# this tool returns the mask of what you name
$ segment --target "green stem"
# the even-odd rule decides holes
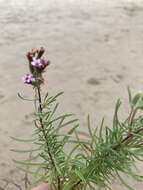
[[[50,147],[47,140],[46,133],[45,129],[44,128],[43,122],[41,116],[39,119],[43,135],[44,136],[47,147],[49,157],[53,166],[55,169],[56,171],[56,165],[54,161],[53,157],[51,153]],[[38,98],[39,106],[39,110],[41,114],[43,110],[42,108],[42,104],[41,91],[40,86],[41,85],[37,86]],[[60,177],[57,177],[58,185],[58,190],[60,190],[60,185],[61,181],[60,183]]]

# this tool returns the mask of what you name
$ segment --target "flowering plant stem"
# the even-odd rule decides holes
[[[59,105],[56,99],[63,93],[59,93],[54,96],[49,96],[48,92],[42,99],[41,88],[44,83],[43,73],[50,62],[42,58],[44,52],[44,48],[40,48],[27,53],[27,56],[29,63],[30,74],[26,74],[22,79],[25,84],[32,85],[35,90],[35,101],[34,99],[35,107],[34,121],[36,128],[35,130],[37,139],[30,139],[38,148],[34,150],[22,151],[33,153],[34,157],[29,160],[23,161],[17,161],[17,163],[25,166],[37,167],[36,171],[30,171],[35,177],[36,185],[40,181],[46,182],[51,190],[97,190],[97,188],[102,188],[111,189],[110,186],[114,178],[118,177],[121,181],[128,189],[133,190],[123,179],[121,174],[127,175],[139,181],[141,180],[141,176],[137,175],[133,168],[136,160],[142,161],[143,153],[143,116],[136,113],[143,110],[143,92],[139,92],[132,96],[130,89],[128,88],[130,112],[128,117],[124,120],[119,119],[118,114],[121,104],[120,99],[116,103],[112,126],[109,127],[104,124],[104,118],[102,121],[100,127],[91,127],[89,114],[87,118],[87,127],[88,131],[86,134],[86,138],[82,138],[77,131],[79,124],[78,119],[73,118],[73,114],[67,114],[67,113],[57,116],[57,109]],[[65,127],[67,132],[65,134],[62,129]],[[68,144],[69,152],[66,150]],[[67,129],[70,126],[69,132]],[[38,107],[36,105],[38,101]],[[23,141],[18,139],[17,139],[19,141]],[[17,150],[19,152],[23,152],[18,150]]]
[[[52,164],[56,171],[56,166],[54,162],[54,160],[51,153],[50,147],[48,143],[48,140],[46,136],[46,132],[44,128],[43,122],[41,116],[40,118],[40,123],[42,132],[45,139],[46,144],[47,146],[48,154]],[[41,115],[42,115],[42,104],[41,89],[39,84],[36,88],[37,88],[38,95],[39,109]],[[58,190],[60,190],[60,179],[57,175]]]

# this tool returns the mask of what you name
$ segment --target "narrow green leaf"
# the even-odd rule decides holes
[[[76,170],[74,171],[77,176],[85,183],[86,183],[86,181],[83,175],[80,171]]]
[[[30,153],[35,152],[41,150],[41,146],[40,148],[27,150],[23,150],[11,149],[12,152],[25,153]]]
[[[43,163],[38,163],[34,162],[36,163],[32,162],[24,161],[14,160],[13,158],[13,161],[17,164],[29,166],[40,166],[41,168],[45,166],[45,164]]]
[[[30,139],[21,139],[14,137],[10,137],[11,139],[16,141],[23,142],[33,142],[37,140],[38,140],[38,138]]]
[[[65,135],[62,141],[62,143],[63,145],[67,143],[69,139],[76,129],[77,128],[79,127],[79,124],[75,125],[67,134],[68,135]]]
[[[35,101],[35,99],[29,99],[24,97],[19,93],[18,92],[18,97],[23,100],[26,101],[24,100],[29,101]]]

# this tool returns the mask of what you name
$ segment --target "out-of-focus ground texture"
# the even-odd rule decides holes
[[[11,161],[14,159],[22,158],[22,154],[14,153],[9,150],[15,147],[24,149],[25,145],[21,144],[10,139],[10,136],[21,137],[26,137],[32,130],[31,118],[29,116],[32,112],[33,106],[28,102],[20,101],[17,96],[18,91],[27,96],[32,96],[32,88],[21,83],[21,76],[29,71],[28,70],[25,54],[31,48],[43,46],[46,48],[46,56],[51,60],[51,64],[45,75],[46,80],[44,90],[48,90],[52,93],[56,93],[64,90],[65,93],[61,99],[61,111],[76,113],[81,122],[81,129],[86,131],[86,116],[90,112],[94,129],[99,123],[104,115],[108,126],[112,123],[111,119],[113,114],[115,103],[118,97],[122,97],[124,109],[121,109],[122,113],[120,113],[121,117],[126,116],[129,110],[127,103],[127,86],[129,86],[134,90],[143,90],[143,0],[39,0],[0,0],[0,187],[4,187],[7,182],[2,180],[12,181],[20,185],[23,175],[15,169],[15,164]],[[135,182],[129,179],[129,183],[137,190],[143,190],[143,183]],[[119,181],[114,181],[111,188],[114,190],[124,190]],[[10,184],[4,189],[9,190],[15,190],[20,188],[14,184]],[[137,163],[141,173],[143,169],[143,163]]]

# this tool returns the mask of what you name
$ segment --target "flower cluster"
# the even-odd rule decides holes
[[[42,57],[45,51],[43,47],[42,47],[38,49],[33,49],[33,50],[28,52],[27,55],[27,60],[28,58],[30,73],[32,74],[27,74],[22,77],[22,80],[24,84],[29,84],[33,85],[33,86],[42,84],[44,81],[42,74],[45,70],[45,68],[49,65],[50,61],[43,58]]]

